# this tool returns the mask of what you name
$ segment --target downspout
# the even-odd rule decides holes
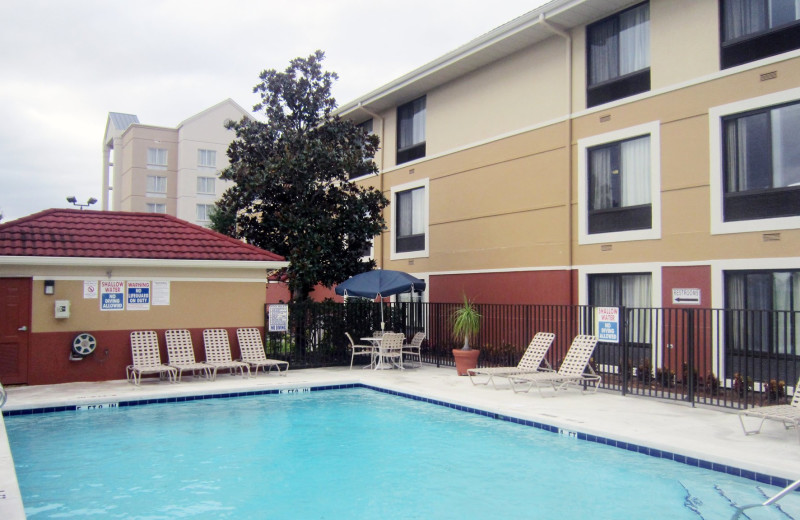
[[[385,131],[384,118],[376,113],[363,106],[363,105],[360,101],[357,106],[357,107],[376,119],[380,120],[380,134],[381,152],[379,168],[379,189],[382,194],[384,190],[384,179],[383,175],[384,167],[385,148],[384,137]],[[383,268],[383,246],[384,234],[382,231],[379,236],[379,248],[374,248],[379,252],[377,260],[376,258],[378,268]]]
[[[572,38],[570,33],[550,23],[545,17],[544,13],[540,13],[539,22],[553,33],[565,39],[566,47],[566,60],[565,58],[567,88],[566,111],[566,147],[568,172],[567,193],[566,202],[567,206],[568,246],[568,260],[567,264],[569,269],[569,295],[570,303],[578,303],[572,301],[574,292],[573,261],[573,211],[572,207],[573,173],[572,143],[573,135],[572,107],[573,93],[572,68]]]

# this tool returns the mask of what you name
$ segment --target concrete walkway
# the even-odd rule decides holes
[[[542,423],[567,430],[643,446],[713,463],[793,481],[800,478],[800,445],[795,432],[785,430],[782,425],[768,422],[760,435],[744,436],[736,413],[718,409],[609,393],[584,394],[574,389],[556,393],[545,389],[545,398],[535,390],[525,394],[516,394],[509,390],[496,390],[491,386],[473,386],[468,377],[459,377],[453,368],[422,367],[413,369],[380,371],[340,368],[290,370],[287,376],[263,375],[249,379],[221,374],[215,382],[188,379],[178,384],[146,380],[139,388],[123,380],[98,383],[82,383],[7,388],[8,400],[2,411],[22,410],[69,405],[91,405],[123,401],[288,388],[360,383],[506,416]],[[25,517],[4,426],[0,430],[0,518],[10,520]]]

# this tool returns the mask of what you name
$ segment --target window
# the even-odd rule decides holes
[[[166,214],[166,204],[160,203],[146,203],[146,212],[151,213],[155,213]]]
[[[800,3],[796,0],[721,0],[720,14],[721,18],[721,65],[723,69],[750,62],[800,48]]]
[[[369,168],[367,166],[368,162],[372,160],[364,158],[363,166],[357,169],[349,175],[349,179],[354,179],[371,173]],[[365,133],[370,134],[373,132],[373,119],[370,119],[357,125],[357,127],[365,132]]]
[[[724,188],[723,217],[725,221],[760,219],[800,215],[800,149],[797,145],[797,137],[800,133],[800,103],[765,108],[722,118],[723,146],[723,182]]]
[[[587,53],[588,71],[587,106],[590,107],[650,90],[650,42],[649,3],[644,3],[587,26]]]
[[[652,240],[659,239],[661,235],[660,210],[661,206],[660,157],[660,121],[655,121],[585,138],[578,139],[578,174],[579,244],[601,243],[617,241]]]
[[[725,306],[729,309],[745,310],[748,312],[730,312],[726,322],[727,344],[735,351],[750,351],[767,353],[796,354],[793,346],[798,344],[800,325],[800,270],[776,270],[774,271],[731,271],[725,273]]]
[[[215,177],[207,177],[197,176],[197,194],[215,194]]]
[[[152,169],[165,170],[167,167],[167,150],[160,148],[148,148],[147,153],[147,168]]]
[[[162,196],[166,194],[167,190],[167,177],[161,176],[157,176],[147,175],[147,184],[146,189],[148,196]]]
[[[216,151],[210,150],[198,149],[198,167],[205,167],[216,168]]]
[[[648,273],[598,274],[589,276],[589,305],[609,307],[626,307],[628,313],[624,316],[627,341],[637,346],[646,346],[649,353],[649,346],[652,342],[652,318],[648,308],[652,306],[651,293],[651,285],[652,275]]]
[[[398,259],[424,257],[428,255],[428,179],[393,187],[391,198],[392,209],[391,226],[391,259]]]
[[[213,210],[213,204],[196,204],[196,220],[199,222],[205,222],[210,221],[210,215]]]
[[[423,96],[398,108],[397,141],[397,156],[396,163],[399,164],[424,157],[426,154],[426,130],[425,126],[426,102],[426,97]]]
[[[594,147],[588,150],[589,179],[588,186],[589,217],[588,230],[589,234],[651,228],[652,219],[650,173],[650,136],[643,136],[635,138]]]

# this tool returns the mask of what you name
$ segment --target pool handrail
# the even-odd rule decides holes
[[[735,508],[738,510],[732,517],[731,520],[737,520],[744,514],[744,510],[756,507],[768,506],[777,502],[789,493],[800,487],[800,480],[797,480],[773,496],[762,503],[751,504]]]

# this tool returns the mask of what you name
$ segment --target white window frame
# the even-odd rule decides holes
[[[196,206],[196,222],[205,223],[210,222],[210,210],[213,204],[207,204],[197,203]],[[199,211],[201,207],[204,207],[205,219],[199,218]]]
[[[166,214],[166,203],[146,203],[146,212],[156,214]]]
[[[216,195],[216,178],[212,176],[197,175],[196,186],[197,194],[202,195]],[[210,179],[213,189],[210,191],[201,191],[201,184],[203,184],[203,189],[207,190],[208,186],[207,185]]]
[[[429,257],[430,228],[429,230],[429,204],[430,197],[429,178],[419,180],[391,187],[391,202],[390,211],[391,215],[390,230],[390,239],[391,245],[390,260],[396,260]],[[415,251],[397,253],[396,249],[396,236],[397,230],[396,213],[396,202],[398,193],[408,191],[420,187],[424,188],[423,227],[425,231],[425,244],[424,249]]]
[[[168,150],[164,148],[150,147],[147,150],[147,154],[146,161],[148,169],[157,170],[166,170],[168,165]]]
[[[800,101],[800,87],[710,108],[709,113],[710,187],[711,235],[723,234],[768,231],[800,228],[800,216],[769,218],[724,222],[724,188],[723,184],[724,172],[722,124],[723,117],[749,111],[792,102]]]
[[[168,181],[166,176],[152,175],[148,175],[146,181],[146,193],[148,197],[165,197],[167,193],[167,185]]]
[[[656,240],[661,238],[661,158],[660,121],[650,122],[578,140],[578,212],[579,216],[578,229],[578,242],[582,245],[615,242],[646,240]],[[633,138],[646,135],[650,135],[650,163],[651,211],[652,217],[651,228],[604,233],[589,234],[588,229],[589,207],[588,195],[589,177],[588,150],[593,147]]]
[[[216,150],[204,149],[198,149],[198,161],[197,163],[199,168],[209,168],[216,169],[216,157],[217,153]],[[213,164],[208,164],[208,158],[209,156],[213,157]]]

